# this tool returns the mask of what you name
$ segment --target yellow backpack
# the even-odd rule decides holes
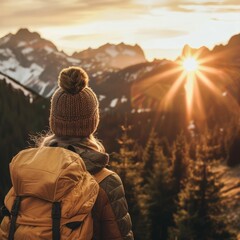
[[[20,240],[39,240],[43,239],[64,240],[91,240],[93,237],[93,221],[91,212],[98,195],[99,187],[99,182],[112,173],[111,171],[104,169],[93,177],[86,169],[84,162],[78,154],[66,149],[58,147],[43,147],[39,148],[32,148],[21,151],[15,156],[10,164],[10,171],[12,183],[12,187],[5,198],[5,213],[10,212],[9,216],[5,216],[1,224],[0,231],[0,240],[11,240],[15,239]]]

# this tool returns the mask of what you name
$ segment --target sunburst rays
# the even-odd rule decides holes
[[[183,57],[179,58],[174,65],[169,66],[168,70],[157,73],[153,76],[144,79],[139,82],[133,88],[135,93],[133,101],[140,103],[142,103],[147,95],[152,101],[147,102],[156,102],[155,109],[159,111],[168,111],[171,107],[175,97],[180,91],[185,90],[185,100],[186,118],[188,122],[196,116],[205,121],[208,107],[206,103],[212,105],[204,98],[211,95],[211,99],[215,101],[224,102],[224,90],[227,81],[226,72],[220,59],[223,57],[219,52],[214,56],[205,55],[205,57],[202,49],[201,49],[193,53],[189,50],[186,51]],[[228,98],[234,108],[239,112],[239,105],[236,98],[235,98],[229,94]],[[226,52],[222,53],[226,55]]]

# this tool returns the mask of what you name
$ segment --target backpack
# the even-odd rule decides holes
[[[0,231],[0,239],[12,240],[14,239],[29,240],[44,239],[63,240],[67,239],[72,240],[89,240],[93,239],[93,221],[91,213],[99,191],[99,183],[105,178],[113,172],[105,168],[94,177],[87,171],[84,163],[80,156],[76,153],[67,149],[59,147],[44,147],[38,148],[29,148],[18,153],[13,159],[10,164],[10,173],[13,186],[5,197],[5,209],[3,209],[4,218],[1,224]]]

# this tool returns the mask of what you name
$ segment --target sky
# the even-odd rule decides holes
[[[59,49],[71,55],[74,51],[80,51],[89,48],[96,48],[104,44],[109,43],[117,44],[122,42],[132,45],[138,44],[142,47],[148,60],[168,58],[173,60],[180,55],[184,45],[188,44],[192,47],[200,47],[204,45],[211,49],[216,45],[221,44],[226,44],[232,35],[240,34],[240,0],[140,0],[27,0],[0,0],[0,38],[9,33],[16,33],[19,28],[27,28],[31,31],[35,31],[40,33],[42,38],[52,41]]]

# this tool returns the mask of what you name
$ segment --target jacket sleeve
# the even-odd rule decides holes
[[[120,238],[116,239],[130,240],[134,239],[132,231],[132,224],[130,216],[128,212],[128,207],[122,182],[119,176],[115,173],[106,178],[100,183],[100,187],[104,190],[107,196],[108,200],[102,212],[103,225],[102,228],[110,234],[112,228],[112,231],[115,225],[118,229],[114,231],[120,233]]]

